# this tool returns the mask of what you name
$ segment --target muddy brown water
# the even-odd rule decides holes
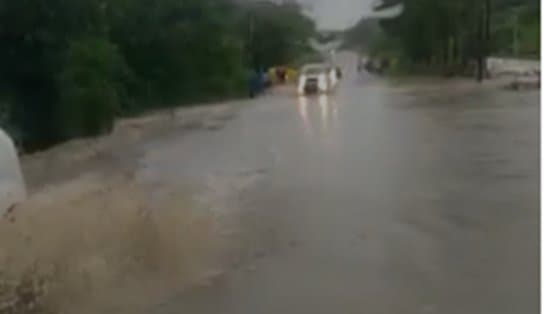
[[[347,68],[345,81],[335,95],[300,99],[288,93],[271,93],[249,103],[223,129],[200,131],[184,136],[171,135],[146,146],[148,152],[141,161],[139,179],[164,184],[173,182],[202,187],[203,198],[210,200],[217,216],[225,221],[224,235],[230,242],[223,275],[201,287],[173,296],[148,309],[148,313],[236,314],[405,313],[477,314],[488,313],[537,313],[539,303],[539,92],[516,93],[462,81],[393,82],[368,76],[359,78]]]

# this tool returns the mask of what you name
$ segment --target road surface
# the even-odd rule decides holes
[[[182,136],[172,135],[149,144],[138,176],[143,180],[180,183],[203,187],[203,195],[215,200],[217,216],[224,221],[224,235],[230,243],[223,275],[208,284],[175,296],[149,309],[148,313],[235,314],[302,314],[417,313],[464,314],[537,313],[539,303],[539,92],[516,93],[470,82],[440,81],[416,81],[395,82],[367,76],[359,78],[347,70],[346,77],[335,96],[299,99],[284,88],[244,105],[238,115],[221,130],[196,132]]]

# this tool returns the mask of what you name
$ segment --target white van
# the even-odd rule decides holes
[[[6,132],[0,129],[0,219],[3,217],[15,206],[26,199],[27,193],[16,148],[13,142]]]
[[[297,91],[299,95],[304,95],[312,93],[321,93],[323,94],[333,92],[338,82],[337,69],[329,64],[321,63],[317,64],[309,64],[302,67],[298,82]]]

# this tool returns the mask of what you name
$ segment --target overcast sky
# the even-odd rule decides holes
[[[320,29],[344,29],[353,25],[363,16],[370,14],[371,5],[375,0],[298,0],[300,3],[310,5],[312,8],[312,13]]]

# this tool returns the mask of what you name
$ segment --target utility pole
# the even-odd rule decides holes
[[[478,12],[477,16],[478,22],[478,44],[477,67],[477,81],[482,82],[487,71],[487,64],[486,60],[490,52],[490,40],[491,32],[490,28],[491,12],[491,0],[480,0],[478,6]]]
[[[513,20],[513,46],[512,51],[514,56],[517,57],[519,54],[519,10],[517,9],[516,8]]]
[[[477,48],[478,46],[477,53],[477,79],[478,83],[483,81],[484,68],[484,25],[485,21],[484,20],[485,16],[484,11],[484,5],[482,5],[482,0],[477,1],[477,42],[478,40]]]
[[[248,37],[246,45],[246,52],[248,60],[249,65],[253,67],[255,66],[254,53],[253,49],[254,49],[253,43],[254,33],[254,16],[253,11],[251,8],[248,13]]]
[[[485,6],[485,40],[485,76],[488,77],[489,72],[488,74],[487,60],[490,56],[492,47],[491,46],[491,27],[492,9],[491,0],[484,0],[486,1]]]
[[[249,38],[249,42],[251,43],[253,39],[254,29],[254,17],[253,12],[250,12],[249,15],[248,32]]]

